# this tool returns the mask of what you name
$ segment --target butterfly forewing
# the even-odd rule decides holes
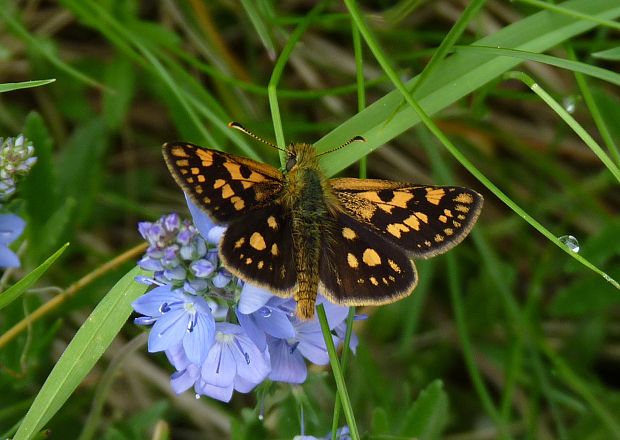
[[[417,283],[417,276],[414,264],[402,249],[381,236],[367,225],[341,212],[336,219],[335,226],[330,228],[331,240],[336,245],[324,247],[319,272],[322,292],[334,302],[351,305],[362,305],[391,303],[411,293]]]
[[[482,197],[474,191],[463,187],[414,185],[381,180],[344,178],[330,180],[335,195],[347,214],[366,225],[383,237],[407,251],[410,256],[418,258],[428,258],[447,251],[462,241],[471,229],[481,211]]]
[[[297,275],[293,259],[291,218],[284,211],[282,206],[276,203],[255,211],[251,214],[231,223],[227,229],[220,244],[220,255],[222,262],[230,271],[244,280],[258,286],[266,288],[279,295],[290,296],[295,286]]]
[[[189,143],[168,143],[163,146],[164,158],[171,173],[179,185],[195,204],[207,212],[214,221],[221,223],[227,223],[272,202],[274,198],[282,189],[282,174],[276,168],[245,158],[209,149],[204,149]]]

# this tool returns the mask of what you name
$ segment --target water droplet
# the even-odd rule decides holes
[[[195,395],[195,399],[199,400],[201,398],[200,394],[196,393]]]
[[[575,112],[576,106],[576,99],[574,95],[571,95],[564,98],[562,103],[564,108],[567,112],[571,114]]]
[[[248,353],[247,352],[243,352],[245,360],[248,365],[250,364],[250,357]]]
[[[258,415],[258,420],[262,421],[264,420],[264,416],[262,413]]]
[[[572,251],[573,252],[578,253],[580,249],[580,246],[578,241],[574,236],[570,235],[565,235],[560,237],[559,236],[559,241],[569,248],[568,249]]]
[[[159,308],[159,312],[162,313],[162,314],[167,312],[170,311],[170,307],[169,307],[168,303],[163,303]]]
[[[263,318],[269,318],[272,314],[272,312],[270,308],[266,307],[262,307],[259,312]]]

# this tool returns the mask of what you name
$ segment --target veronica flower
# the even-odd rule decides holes
[[[197,395],[206,395],[219,400],[227,402],[232,398],[233,389],[243,393],[251,391],[254,387],[265,379],[270,370],[268,353],[261,353],[244,332],[240,326],[228,323],[217,323],[215,341],[210,350],[206,359],[201,366],[191,362],[178,347],[171,347],[166,353],[169,359],[178,371],[171,377],[172,388],[178,393],[184,391],[193,385]]]
[[[0,200],[7,200],[15,191],[15,185],[18,176],[28,173],[38,158],[33,156],[34,152],[34,147],[22,134],[15,138],[11,137],[4,139],[0,137]]]
[[[182,289],[176,289],[168,285],[163,285],[153,289],[133,302],[132,305],[135,311],[144,315],[135,319],[136,324],[143,325],[153,324],[148,340],[148,352],[159,352],[181,345],[189,360],[196,364],[200,364],[205,360],[214,340],[215,330],[215,322],[208,303],[201,297],[184,293]]]
[[[0,214],[0,267],[7,268],[20,266],[20,262],[18,257],[8,246],[21,235],[25,226],[25,221],[15,214]]]

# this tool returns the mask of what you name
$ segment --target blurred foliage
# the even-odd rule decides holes
[[[53,78],[52,84],[0,93],[0,137],[24,133],[35,145],[39,162],[19,188],[17,210],[27,221],[21,270],[6,271],[0,281],[4,290],[35,269],[66,242],[72,243],[31,290],[0,310],[0,335],[17,330],[10,340],[0,339],[0,438],[12,435],[55,363],[91,311],[140,256],[137,220],[153,220],[173,210],[186,213],[182,194],[167,173],[159,150],[162,142],[181,139],[277,163],[276,153],[225,128],[226,121],[238,120],[267,139],[274,139],[267,89],[278,54],[312,7],[312,2],[294,1],[235,2],[106,0],[18,1],[0,1],[0,83]],[[348,365],[345,377],[360,430],[364,438],[479,439],[495,438],[600,439],[620,437],[620,306],[620,291],[561,251],[496,198],[458,164],[424,128],[415,128],[395,137],[368,157],[368,177],[429,183],[450,183],[472,187],[485,195],[485,208],[472,236],[448,255],[419,263],[420,285],[413,296],[388,306],[363,309],[369,319],[355,323],[361,346]],[[620,279],[620,190],[611,173],[556,114],[523,84],[489,75],[471,93],[432,116],[441,130],[475,166],[513,201],[557,236],[571,234],[579,239],[580,254],[614,279]],[[149,439],[156,425],[175,438],[290,438],[303,431],[321,437],[331,430],[335,385],[327,369],[314,369],[305,385],[266,384],[250,395],[236,395],[230,405],[171,393],[168,383],[170,368],[162,355],[147,355],[144,343],[134,344],[118,363],[113,360],[142,332],[129,321],[74,394],[45,426],[55,438]],[[314,141],[346,123],[363,135],[367,127],[351,118],[359,112],[351,19],[341,2],[326,2],[294,48],[276,89],[286,141]],[[359,2],[372,31],[401,77],[407,79],[422,71],[464,9],[459,0]],[[517,66],[565,106],[618,164],[620,88],[546,64],[529,62]],[[549,54],[618,72],[618,24],[590,24],[554,45]],[[464,46],[540,12],[537,2],[488,1],[456,42]],[[371,104],[395,89],[366,46],[362,60],[366,101]],[[575,1],[562,4],[608,10],[602,20],[620,17],[620,8],[605,0]],[[342,172],[355,177],[356,165]],[[102,380],[113,367],[113,381]],[[432,72],[424,85],[433,88]],[[381,115],[387,125],[393,115]]]

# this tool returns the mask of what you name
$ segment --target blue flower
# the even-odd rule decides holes
[[[0,267],[7,268],[20,267],[20,262],[18,257],[8,246],[22,234],[25,226],[25,221],[15,214],[0,214]]]
[[[216,328],[215,342],[212,346],[205,361],[202,365],[191,362],[187,357],[184,350],[178,345],[169,347],[165,352],[171,364],[178,370],[171,376],[171,385],[174,391],[178,394],[193,386],[197,396],[204,395],[226,402],[230,401],[234,390],[244,393],[251,391],[255,386],[264,380],[269,372],[269,358],[267,353],[261,353],[239,326],[227,323],[217,323]]]
[[[153,289],[132,303],[133,308],[144,316],[135,319],[136,324],[143,325],[154,324],[149,334],[148,345],[149,352],[160,352],[181,345],[189,360],[196,364],[201,364],[205,359],[214,341],[215,323],[211,310],[207,302],[201,297],[184,293],[181,289],[175,289],[168,285],[163,285]]]
[[[240,326],[228,323],[217,323],[215,341],[201,369],[201,377],[204,382],[201,386],[202,393],[224,401],[229,401],[234,388],[240,392],[248,392],[265,379],[269,373],[270,369],[268,353],[260,351],[243,330]]]
[[[271,361],[271,372],[269,376],[271,380],[293,383],[303,383],[307,376],[307,368],[304,358],[322,366],[328,363],[329,359],[319,322],[317,317],[310,321],[301,321],[294,316],[295,300],[277,297],[259,288],[246,283],[242,290],[237,311],[238,321],[261,351],[267,345]],[[335,345],[344,339],[343,325],[348,314],[348,308],[332,304],[320,295],[316,302],[324,306],[330,329],[336,333],[333,337]],[[352,339],[352,347],[357,340]]]

